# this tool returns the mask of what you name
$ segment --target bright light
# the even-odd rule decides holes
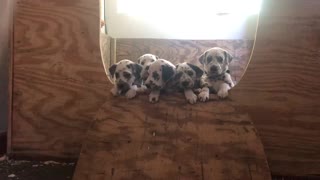
[[[119,37],[123,37],[130,32],[132,34],[139,34],[138,37],[145,37],[153,28],[158,37],[185,39],[206,39],[231,37],[232,38],[246,33],[248,24],[248,20],[252,15],[256,15],[259,13],[262,0],[115,0],[117,8],[116,12],[117,15],[110,14],[109,25],[119,27],[112,32]],[[124,24],[124,17],[129,17],[126,19],[130,20],[130,29],[128,29],[129,25],[128,22]],[[143,35],[141,31],[146,31]],[[117,19],[113,19],[115,15]]]
[[[259,13],[262,0],[117,0],[117,9],[119,13],[127,14],[131,16],[156,16],[154,15],[161,16],[165,14],[175,15],[179,14],[184,16],[189,15],[197,16],[217,14],[223,13],[238,14],[247,14],[245,15],[255,14]]]

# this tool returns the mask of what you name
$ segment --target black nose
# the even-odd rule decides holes
[[[150,87],[151,89],[150,84],[146,84],[146,87],[150,89]]]
[[[189,82],[187,81],[183,81],[182,84],[184,86],[188,86],[189,84]]]
[[[211,72],[215,72],[219,69],[215,66],[212,66],[210,69]]]

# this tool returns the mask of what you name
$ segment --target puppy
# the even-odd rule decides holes
[[[203,69],[202,71],[199,67],[189,63],[184,62],[176,65],[176,74],[174,78],[175,83],[176,81],[176,86],[178,86],[178,89],[183,90],[186,98],[189,103],[192,104],[196,103],[197,99],[197,97],[194,93],[193,90],[200,87],[200,78],[201,78],[203,74]]]
[[[164,89],[169,87],[171,82],[173,81],[173,77],[175,74],[175,66],[170,62],[166,60],[163,59],[159,59],[152,63],[151,63],[147,71],[147,78],[145,82],[145,84],[151,91],[150,95],[149,96],[149,101],[152,103],[158,102],[160,94],[160,90],[164,90]]]
[[[129,60],[126,59],[112,65],[109,69],[109,72],[114,80],[115,84],[113,88],[111,89],[111,93],[115,96],[117,96],[121,94],[125,94],[125,96],[129,99],[135,97],[138,89],[137,85],[141,85],[141,76],[142,66]]]
[[[200,63],[203,65],[203,69],[205,73],[201,78],[200,83],[201,88],[200,92],[198,96],[199,100],[203,102],[209,100],[209,93],[213,91],[213,92],[217,94],[219,98],[224,98],[228,96],[228,90],[234,86],[234,84],[229,73],[229,64],[233,58],[227,51],[219,47],[215,47],[210,49],[203,53],[199,59]]]
[[[151,54],[145,54],[139,57],[137,62],[143,67],[141,74],[142,79],[145,80],[146,80],[147,76],[147,69],[149,68],[150,64],[154,62],[159,59],[158,56]]]

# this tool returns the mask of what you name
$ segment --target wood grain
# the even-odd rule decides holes
[[[254,122],[261,136],[266,152],[271,170],[273,174],[284,175],[298,175],[302,176],[313,175],[320,175],[320,79],[319,81],[320,73],[320,53],[319,49],[320,45],[320,12],[318,9],[320,6],[320,1],[314,0],[307,1],[293,0],[284,0],[282,1],[270,0],[264,2],[263,9],[261,13],[256,43],[254,50],[252,59],[244,76],[237,86],[231,92],[231,99],[239,103],[238,109],[248,113]]]
[[[82,140],[95,112],[103,104],[108,82],[105,76],[101,60],[99,46],[99,1],[75,0],[69,1],[53,0],[18,0],[15,16],[13,76],[13,112],[11,128],[12,132],[10,155],[17,157],[36,157],[77,158],[80,150]]]
[[[176,64],[180,62],[187,62],[195,64],[200,65],[198,60],[202,53],[206,50],[210,48],[218,46],[227,50],[232,54],[234,58],[230,65],[231,74],[235,82],[238,82],[243,74],[247,65],[252,49],[253,44],[253,40],[188,40],[146,39],[117,39],[117,52],[116,56],[118,61],[124,59],[137,60],[140,56],[144,54],[149,53],[155,54],[162,58],[166,59]]]
[[[121,179],[216,179],[220,180],[227,179],[271,179],[262,145],[255,129],[246,113],[238,113],[231,101],[219,102],[211,102],[207,104],[188,105],[183,98],[183,94],[163,95],[159,104],[147,104],[148,97],[142,95],[133,100],[127,100],[123,97],[115,98],[110,96],[98,112],[84,142],[73,180]]]

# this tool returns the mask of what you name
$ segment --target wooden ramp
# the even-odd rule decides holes
[[[150,179],[202,179],[210,180],[261,179],[271,179],[264,151],[256,130],[247,114],[237,110],[232,101],[220,101],[205,103],[200,103],[196,105],[187,105],[182,95],[163,96],[159,104],[149,104],[146,96],[140,96],[136,99],[129,101],[123,98],[108,98],[99,111],[87,134],[87,138],[84,142],[73,180],[88,180],[127,179],[133,180]]]

